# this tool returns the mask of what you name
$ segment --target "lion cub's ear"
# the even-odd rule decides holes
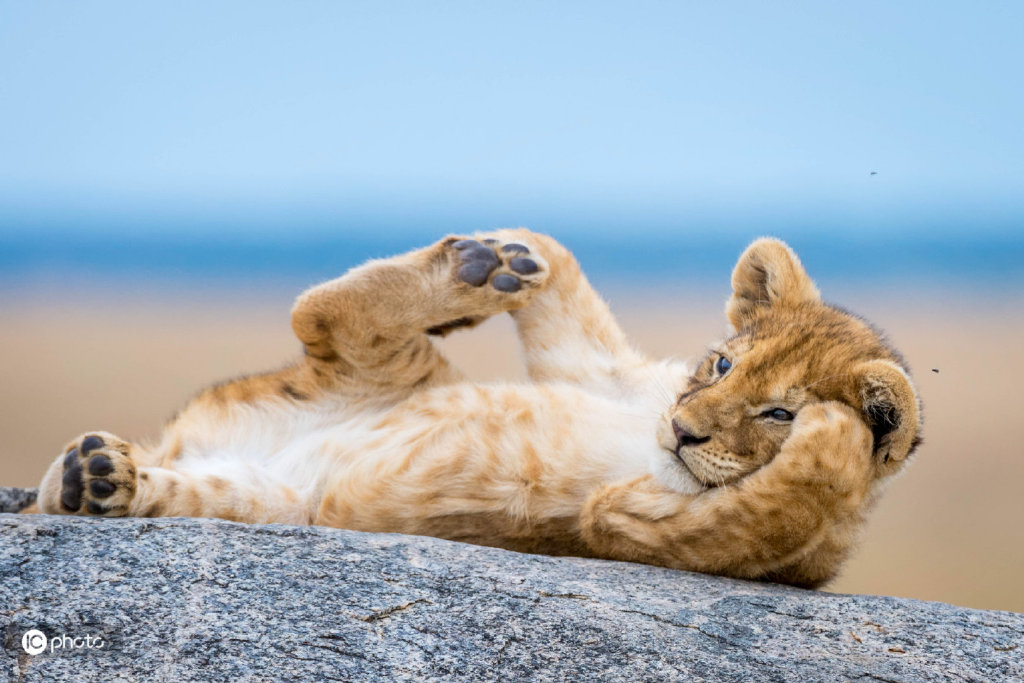
[[[874,438],[874,453],[880,463],[900,462],[918,445],[920,428],[920,410],[918,397],[910,378],[897,364],[887,360],[872,360],[859,363],[853,370],[855,385],[858,389],[863,417],[872,430]]]
[[[732,275],[733,294],[726,306],[726,313],[733,326],[738,330],[743,328],[748,321],[765,308],[777,306],[792,306],[807,302],[820,302],[820,293],[805,271],[796,254],[782,241],[771,238],[761,238],[752,243],[740,257]]]

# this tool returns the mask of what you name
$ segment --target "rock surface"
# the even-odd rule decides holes
[[[0,513],[13,513],[23,509],[35,502],[37,495],[37,489],[31,489],[0,487]]]
[[[99,680],[238,681],[255,680],[815,681],[850,680],[915,681],[946,680],[1024,680],[1024,614],[963,609],[945,604],[881,597],[835,595],[616,562],[533,556],[427,538],[278,525],[255,526],[205,519],[102,519],[0,514],[0,618],[4,639],[3,666],[13,681]],[[48,638],[48,648],[32,656],[22,648],[23,634],[36,628]],[[0,489],[0,503],[11,509],[30,500],[24,493]]]

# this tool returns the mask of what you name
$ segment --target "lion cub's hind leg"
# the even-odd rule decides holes
[[[453,381],[458,375],[430,342],[428,335],[443,335],[459,328],[472,326],[496,314],[523,308],[548,279],[548,264],[525,243],[500,239],[496,236],[482,236],[478,239],[449,237],[429,247],[384,260],[370,262],[302,294],[292,309],[292,328],[305,346],[307,360],[316,376],[337,380],[339,390],[373,394]]]
[[[51,466],[41,484],[39,504],[43,512],[103,516],[126,516],[136,493],[137,483],[137,469],[129,454],[133,446],[106,432],[96,432],[83,435],[71,443]]]
[[[50,467],[40,487],[39,506],[43,513],[91,516],[120,517],[212,517],[254,523],[274,522],[308,524],[311,518],[310,504],[290,488],[255,471],[221,466],[194,471],[185,471],[145,465],[151,458],[139,448],[105,432],[92,432],[84,435],[72,442]]]

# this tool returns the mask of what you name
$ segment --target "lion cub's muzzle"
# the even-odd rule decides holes
[[[706,443],[712,438],[709,436],[698,436],[685,427],[679,424],[676,419],[671,419],[671,425],[677,440],[676,451],[685,446],[692,446]]]

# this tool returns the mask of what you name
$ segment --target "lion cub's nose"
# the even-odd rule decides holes
[[[673,419],[671,423],[673,430],[678,442],[678,447],[696,445],[704,443],[710,440],[711,436],[701,437],[697,436],[680,425]]]

